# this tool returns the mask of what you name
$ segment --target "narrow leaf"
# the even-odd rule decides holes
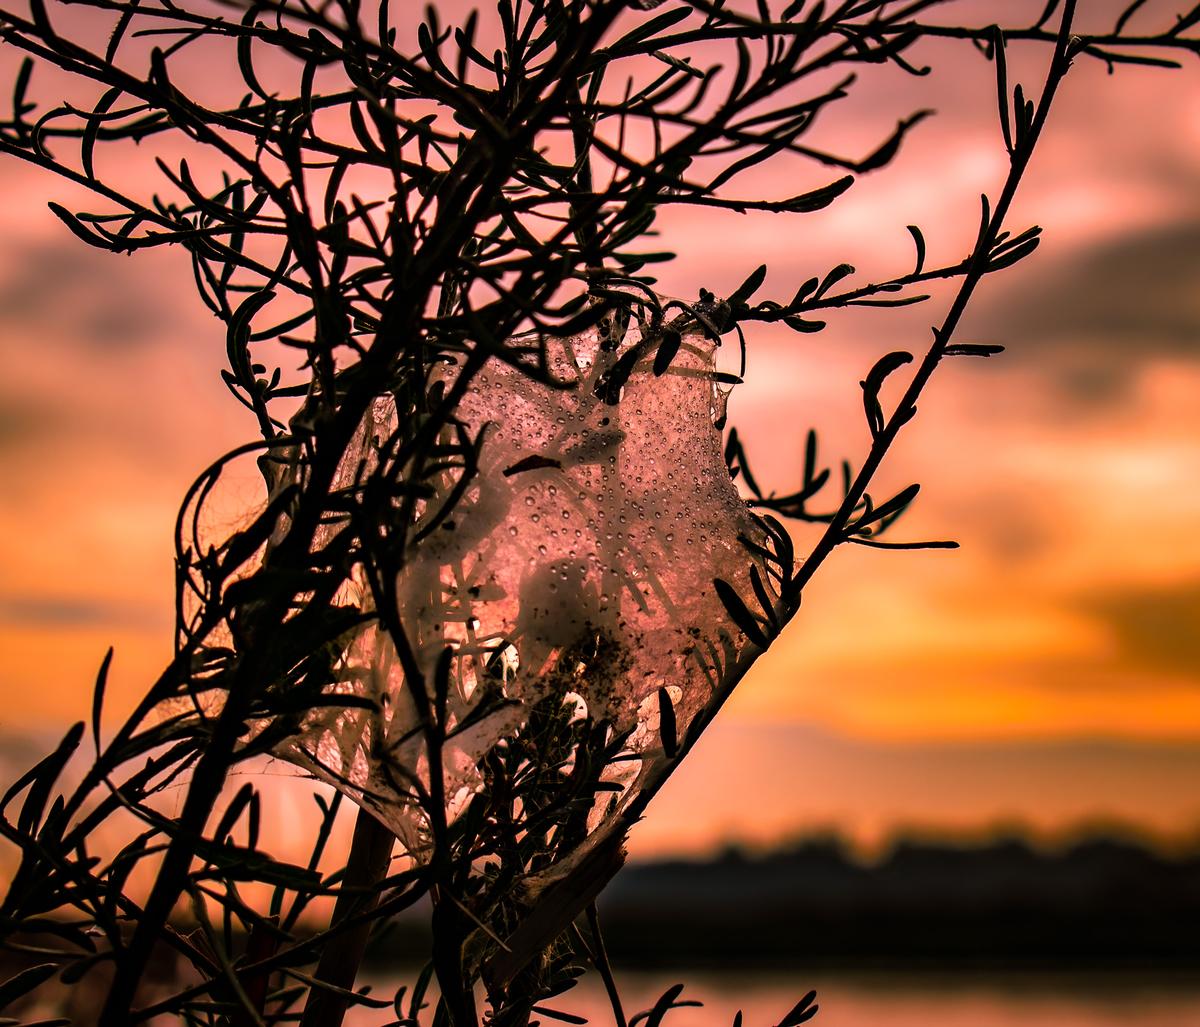
[[[730,307],[736,307],[745,303],[761,286],[765,279],[768,267],[764,264],[757,267],[728,299]]]
[[[943,355],[950,356],[966,356],[989,357],[1004,352],[1005,346],[997,344],[957,344],[946,347]]]
[[[18,973],[0,985],[0,1009],[4,1009],[19,998],[27,994],[53,976],[59,968],[56,963],[45,963],[28,968]]]
[[[879,392],[886,377],[902,366],[914,360],[912,354],[904,351],[895,351],[887,354],[878,361],[860,384],[863,390],[866,417],[873,433],[877,435],[883,430],[885,422],[879,399]]]
[[[855,273],[855,267],[847,263],[841,263],[834,268],[825,276],[813,297],[817,299],[822,297],[835,285],[847,277]]]
[[[862,527],[875,522],[887,520],[895,520],[911,503],[916,497],[920,490],[920,485],[913,483],[865,515],[858,523],[857,527]]]
[[[663,686],[658,688],[658,697],[660,720],[659,732],[664,751],[668,758],[674,758],[678,751],[677,730],[677,725],[673,702],[667,688]]]
[[[82,223],[72,214],[59,204],[50,201],[47,206],[78,238],[92,246],[111,251],[115,250],[114,245],[99,235],[94,233],[83,227]]]
[[[921,230],[916,225],[910,225],[906,227],[912,236],[916,247],[916,264],[912,275],[919,275],[922,273],[926,256],[926,244]]]
[[[717,594],[735,624],[753,643],[764,649],[768,647],[769,641],[760,624],[747,607],[731,584],[717,577],[713,582]]]
[[[853,176],[848,175],[822,188],[790,198],[780,205],[783,210],[794,213],[806,213],[815,211],[825,208],[852,186],[855,180]]]
[[[1006,149],[1011,156],[1014,150],[1010,108],[1004,33],[999,27],[994,24],[991,28],[993,54],[996,65],[998,105],[1002,134]]]
[[[682,338],[679,332],[674,330],[663,331],[662,340],[655,355],[653,366],[653,375],[662,376],[669,368],[672,361],[680,349]]]
[[[757,566],[752,565],[750,570],[751,583],[764,616],[775,632],[779,630],[778,620],[774,610],[774,603],[767,589]]]
[[[84,732],[84,723],[80,721],[73,725],[64,736],[59,746],[14,783],[0,800],[0,814],[25,786],[31,786],[22,809],[17,826],[23,833],[32,834],[49,797],[50,790],[68,761],[78,746]]]
[[[92,719],[92,727],[95,746],[98,754],[101,748],[100,735],[101,716],[108,675],[114,653],[114,648],[110,646],[107,651],[98,672],[93,692]]]
[[[796,308],[812,293],[816,290],[819,281],[815,276],[805,281],[797,291],[789,306],[791,308]]]
[[[555,1020],[575,1025],[581,1025],[589,1023],[587,1018],[562,1011],[536,1005],[532,1007],[532,1012],[546,1017]]]
[[[1002,254],[989,260],[987,267],[988,273],[1004,269],[1014,265],[1034,252],[1040,244],[1040,239],[1033,238],[1019,246],[1007,250]]]
[[[809,991],[780,1022],[779,1027],[796,1027],[816,1015],[818,1007],[815,1003],[816,991]]]
[[[788,315],[783,318],[783,322],[789,327],[796,331],[808,334],[816,333],[822,330],[826,327],[826,322],[820,320],[799,318],[799,317]]]
[[[94,147],[102,120],[101,116],[109,111],[112,105],[122,94],[123,90],[119,87],[113,87],[104,93],[97,103],[84,128],[81,144],[81,163],[87,178],[91,180],[95,179],[93,159]]]

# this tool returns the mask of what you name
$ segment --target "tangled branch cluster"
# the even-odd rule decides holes
[[[69,789],[62,774],[88,730],[82,724],[3,796],[0,831],[23,855],[0,915],[5,944],[42,960],[2,988],[18,1000],[50,981],[110,980],[100,1023],[114,1027],[173,1013],[194,1024],[339,1023],[347,1004],[376,1002],[352,989],[368,933],[425,896],[433,897],[432,966],[395,1016],[416,1025],[431,972],[441,987],[433,1023],[477,1024],[475,982],[484,982],[493,1024],[523,1024],[592,963],[602,972],[624,1025],[591,901],[620,865],[625,834],[752,664],[799,608],[806,584],[838,545],[948,546],[879,540],[918,491],[872,499],[870,482],[941,360],[996,351],[955,341],[955,329],[980,280],[1033,252],[1039,231],[1007,232],[1004,220],[1072,58],[1164,64],[1163,53],[1196,51],[1200,6],[1155,36],[1128,33],[1138,0],[1107,36],[1072,37],[1073,2],[1052,0],[1032,27],[950,27],[926,18],[951,0],[727,3],[723,1],[501,0],[494,19],[471,13],[459,24],[359,0],[176,3],[171,0],[33,0],[28,12],[3,11],[0,37],[24,54],[0,150],[87,187],[105,202],[100,213],[51,208],[82,241],[119,254],[172,245],[190,253],[198,295],[225,327],[228,391],[253,414],[260,437],[221,458],[195,482],[178,521],[176,656],[111,739],[99,730],[107,662],[100,673],[91,728],[97,756]],[[647,249],[657,213],[672,204],[797,216],[829,206],[861,176],[890,163],[924,111],[906,118],[868,154],[845,156],[810,142],[813,125],[853,92],[857,72],[888,64],[924,75],[914,54],[928,37],[969,39],[994,63],[1009,172],[963,261],[931,268],[915,226],[916,267],[881,283],[851,285],[848,264],[806,281],[787,302],[761,298],[765,266],[727,297],[661,298],[651,271],[672,254]],[[810,434],[802,483],[787,495],[760,489],[734,431],[705,487],[710,510],[733,503],[685,577],[681,547],[613,528],[619,518],[650,519],[672,502],[644,467],[657,425],[719,455],[725,390],[738,378],[715,368],[712,351],[758,321],[811,335],[831,309],[920,303],[922,286],[950,278],[959,287],[925,354],[888,353],[861,381],[872,446],[838,492]],[[283,755],[338,786],[305,867],[279,862],[258,847],[259,795],[248,785],[213,819],[232,768],[265,753]],[[577,535],[599,555],[569,590],[516,566],[496,538],[531,530],[560,488],[579,488]],[[206,511],[231,466],[255,460],[264,501],[224,538],[206,528]],[[821,178],[798,195],[768,199],[738,191],[745,172],[785,154],[805,159]],[[1034,100],[1007,82],[1005,42],[1043,41],[1051,51],[1045,87]],[[343,793],[363,808],[346,868],[318,872]],[[56,69],[95,90],[90,106],[32,102],[32,73]],[[186,983],[158,993],[145,982],[148,964],[165,947],[188,967]],[[135,174],[98,172],[109,154],[156,162],[163,186],[144,196]],[[135,825],[120,851],[93,853],[88,838],[112,819]],[[214,102],[188,67],[239,80],[238,97]],[[800,555],[780,516],[822,525],[815,547]],[[103,46],[67,29],[79,8],[106,21]],[[331,925],[314,933],[305,913],[319,896],[338,897]],[[895,406],[880,400],[884,381],[911,363],[912,374]],[[186,778],[181,814],[168,818],[155,797]],[[672,671],[634,682],[639,649]],[[265,910],[242,897],[252,881],[273,889]],[[126,885],[140,867],[154,871],[144,898]],[[172,916],[185,897],[196,929],[186,934]],[[810,995],[783,1022],[790,1027],[815,1013]],[[679,998],[673,991],[647,1017],[655,1025]],[[742,505],[729,481],[740,475],[752,498]],[[562,542],[562,582],[578,557]],[[405,842],[398,872],[391,862],[394,834]]]

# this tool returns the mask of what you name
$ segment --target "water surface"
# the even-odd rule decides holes
[[[745,1027],[773,1027],[809,988],[817,988],[820,1008],[812,1027],[1187,1027],[1200,1024],[1200,973],[1167,975],[1138,972],[1030,973],[920,973],[902,972],[789,974],[778,972],[760,974],[675,971],[618,974],[627,1017],[648,1008],[672,983],[686,983],[681,998],[703,1002],[703,1006],[675,1009],[664,1020],[666,1027],[730,1027],[737,1010],[743,1011]],[[546,1004],[608,1027],[614,1020],[600,981],[591,974],[572,990]],[[376,1027],[388,1021],[387,1012],[360,1011],[350,1022],[355,1027]],[[541,1017],[542,1027],[555,1027],[557,1021]]]

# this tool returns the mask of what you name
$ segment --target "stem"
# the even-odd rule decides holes
[[[978,285],[987,273],[987,256],[996,241],[1044,127],[1057,90],[1071,64],[1071,30],[1077,0],[1066,0],[1046,81],[1030,129],[1014,155],[998,201],[968,261],[968,269],[940,328],[895,410],[874,439],[869,453],[837,512],[784,591],[781,614],[781,630],[799,611],[801,591],[837,546],[845,541],[845,530],[863,496],[897,436],[916,411],[916,403],[939,364]],[[725,684],[688,730],[678,752],[646,786],[621,815],[629,830],[711,722],[761,653],[750,646],[738,659]]]
[[[194,839],[201,834],[223,787],[230,759],[238,738],[237,725],[228,717],[221,717],[204,755],[198,763],[179,818],[180,832],[171,841],[139,920],[129,947],[118,962],[115,975],[99,1019],[99,1027],[122,1027],[126,1024],[145,968],[183,888],[194,853]]]
[[[594,901],[587,907],[587,918],[592,940],[592,954],[593,964],[601,975],[612,1009],[616,1027],[627,1027],[627,1022],[603,939],[596,905]]]
[[[976,289],[987,273],[987,259],[1002,228],[1044,126],[1059,85],[1070,67],[1070,33],[1076,1],[1067,0],[1047,78],[1032,124],[1021,146],[1013,153],[1010,170],[997,203],[970,259],[968,269],[941,327],[934,332],[934,339],[893,414],[875,437],[869,453],[839,509],[785,591],[784,599],[791,608],[789,615],[798,609],[801,591],[828,556],[844,540],[844,532],[875,474],[903,427],[916,412],[916,403],[940,362]]]
[[[357,817],[344,881],[339,893],[331,919],[331,928],[352,916],[369,911],[377,905],[379,896],[376,887],[387,875],[395,839],[393,833],[365,809],[360,808]],[[315,974],[315,979],[347,992],[352,991],[373,924],[372,919],[364,919],[360,924],[347,932],[337,943],[324,946]],[[310,992],[299,1027],[340,1027],[349,1002],[347,995],[315,986]]]

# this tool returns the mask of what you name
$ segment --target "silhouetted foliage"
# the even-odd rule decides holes
[[[100,729],[108,661],[98,675],[90,730],[81,724],[2,797],[0,831],[23,855],[0,914],[4,942],[36,963],[0,987],[0,1001],[16,1001],[50,982],[111,976],[99,1023],[113,1027],[173,1014],[192,1024],[339,1023],[349,1002],[370,1005],[403,1026],[419,1024],[432,975],[440,987],[433,1024],[475,1025],[480,982],[495,1025],[525,1025],[592,965],[605,977],[619,1027],[626,1027],[592,901],[622,863],[624,836],[751,666],[797,611],[810,578],[837,546],[944,547],[952,543],[880,541],[918,492],[871,496],[872,479],[943,357],[990,356],[998,348],[955,342],[956,328],[980,280],[1033,252],[1040,230],[1008,231],[1003,224],[1072,58],[1169,65],[1157,52],[1197,52],[1198,7],[1156,36],[1125,33],[1135,2],[1111,35],[1072,37],[1073,2],[1051,2],[1033,27],[952,27],[927,18],[949,0],[727,3],[721,0],[501,0],[494,15],[444,25],[441,15],[355,0],[175,3],[168,0],[33,0],[28,11],[3,10],[0,37],[28,57],[16,77],[11,115],[0,124],[0,150],[90,188],[106,205],[101,213],[52,210],[84,242],[118,253],[175,245],[190,253],[198,295],[226,328],[228,391],[254,415],[261,437],[224,456],[198,478],[179,512],[176,656],[110,739]],[[516,594],[497,585],[480,553],[462,554],[515,514],[488,505],[494,487],[527,488],[531,506],[565,483],[607,490],[600,515],[626,502],[606,465],[633,458],[631,397],[700,397],[719,434],[730,375],[712,366],[711,350],[757,321],[814,334],[838,308],[919,303],[921,286],[946,278],[959,286],[926,352],[885,354],[860,382],[871,449],[836,482],[810,433],[801,486],[786,495],[760,488],[732,431],[714,497],[739,475],[751,498],[720,523],[743,548],[691,568],[704,579],[677,589],[707,611],[663,680],[633,685],[630,669],[650,634],[627,637],[619,606],[659,587],[669,547],[632,573],[623,549],[597,543],[599,569],[568,600],[532,571]],[[693,302],[660,298],[650,271],[672,255],[647,249],[657,211],[669,205],[769,211],[782,220],[829,206],[861,176],[890,162],[925,111],[910,116],[866,155],[834,154],[806,141],[813,122],[854,90],[854,74],[887,63],[919,76],[912,50],[926,37],[966,39],[995,63],[1007,179],[983,208],[969,256],[949,266],[927,268],[924,236],[914,225],[915,267],[884,282],[853,285],[846,263],[806,282],[787,301],[761,298],[765,266],[724,299],[702,288]],[[336,786],[304,866],[279,862],[260,848],[261,796],[247,783],[214,815],[232,769],[267,752],[285,756]],[[368,936],[426,895],[432,899],[431,969],[393,1003],[354,990]],[[776,200],[738,193],[738,175],[782,154],[831,170],[816,188]],[[229,468],[255,460],[263,501],[222,537],[205,518]],[[574,449],[552,428],[545,446],[494,464],[498,437],[554,413],[556,403],[582,426]],[[1003,50],[1011,39],[1046,43],[1048,76],[1036,99],[1009,85]],[[55,68],[97,89],[90,104],[41,108],[30,99],[37,69]],[[319,870],[343,794],[362,807],[344,869]],[[130,160],[153,150],[165,185],[147,196],[135,171],[97,172],[102,151]],[[174,988],[147,986],[147,968],[167,949],[190,968]],[[779,516],[823,525],[815,546],[801,555]],[[337,896],[331,923],[317,933],[303,927],[307,910],[322,896]],[[130,834],[117,851],[92,851],[97,828],[120,820]],[[682,1000],[677,987],[634,1022],[655,1027]],[[96,755],[69,786],[64,772],[88,735]],[[196,68],[241,79],[219,102]],[[75,19],[81,10],[104,21],[104,45],[93,44]],[[180,815],[166,816],[158,797],[186,779]],[[781,1022],[799,1025],[817,1012],[810,993]],[[898,402],[884,401],[884,383],[912,365]],[[151,872],[144,900],[130,881]]]

